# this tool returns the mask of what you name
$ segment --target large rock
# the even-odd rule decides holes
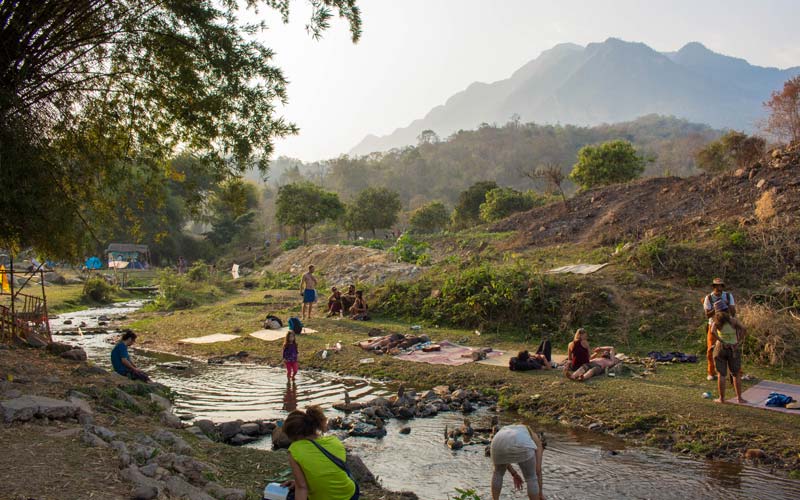
[[[79,362],[87,361],[87,355],[84,349],[80,348],[74,348],[70,350],[62,353],[61,353],[60,357],[66,359]]]
[[[220,424],[219,429],[221,440],[224,442],[228,442],[232,438],[241,432],[241,426],[243,422],[240,420],[235,421],[225,422]]]
[[[217,435],[215,424],[211,420],[205,419],[194,421],[194,425],[201,429],[203,433],[207,436],[213,437]]]
[[[377,482],[375,477],[367,467],[359,456],[348,452],[346,459],[346,464],[350,469],[353,476],[358,483],[369,483],[376,484]]]
[[[163,411],[160,416],[160,420],[163,425],[173,428],[178,429],[182,428],[183,424],[179,417],[168,411]]]
[[[151,402],[155,403],[160,409],[171,413],[172,407],[172,403],[166,398],[154,393],[150,393],[149,395]]]
[[[183,498],[191,500],[215,500],[212,496],[200,489],[190,484],[184,480],[174,476],[172,476],[165,480],[166,489],[172,497],[179,498]]]
[[[135,486],[131,494],[131,500],[152,500],[157,498],[159,493],[157,488],[155,486],[145,485],[138,485],[140,486]]]
[[[260,425],[257,423],[245,423],[240,427],[240,432],[248,436],[255,436],[260,434]]]
[[[164,483],[144,476],[134,464],[120,471],[120,476],[124,479],[132,483],[133,483],[135,489],[141,488],[155,488],[158,495],[164,488]]]
[[[92,415],[93,411],[90,405],[86,400],[71,394],[68,398],[69,401],[79,407],[79,412],[88,415]]]
[[[224,487],[214,482],[210,482],[203,487],[205,491],[214,497],[221,500],[246,500],[246,492],[243,490]]]
[[[153,435],[154,439],[160,443],[170,445],[176,453],[185,454],[189,454],[193,451],[191,446],[182,438],[167,430],[160,430]]]
[[[258,440],[260,437],[252,435],[247,435],[240,433],[232,437],[228,442],[230,444],[235,446],[239,446],[251,443]]]
[[[25,332],[25,339],[29,346],[36,348],[43,348],[47,346],[49,342],[45,338],[38,334],[30,331]]]
[[[58,419],[75,418],[80,411],[80,407],[72,402],[39,396],[26,395],[20,397],[0,402],[0,410],[6,423],[10,423],[16,421],[27,421],[36,417],[54,419]]]

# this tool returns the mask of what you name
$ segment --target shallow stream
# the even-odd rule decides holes
[[[727,462],[694,460],[659,450],[626,447],[622,441],[596,433],[575,431],[556,427],[545,429],[548,444],[543,463],[544,493],[547,499],[581,499],[588,498],[673,500],[677,497],[685,499],[800,499],[800,482],[774,476],[766,470]],[[390,393],[390,389],[378,382],[320,372],[299,371],[295,390],[287,387],[284,369],[242,364],[211,365],[171,356],[134,350],[134,361],[156,380],[171,387],[177,393],[176,413],[185,417],[206,418],[219,422],[237,419],[247,420],[283,418],[293,408],[321,404],[329,416],[337,414],[330,406],[341,399],[346,388],[354,400],[365,400]],[[461,424],[463,416],[457,413],[444,413],[434,418],[387,422],[388,435],[384,439],[348,438],[344,442],[355,451],[389,490],[412,490],[425,500],[443,500],[456,497],[455,488],[473,488],[485,499],[489,499],[490,463],[481,445],[473,445],[453,452],[444,445],[443,432],[446,425],[452,428]],[[82,337],[55,336],[56,340],[81,345],[93,361],[109,368],[110,335],[87,335]],[[65,319],[71,318],[76,325],[83,320],[89,327],[97,325],[97,316],[126,314],[141,306],[138,302],[106,308],[65,314],[50,322],[54,332],[61,328]],[[481,410],[470,416],[475,427],[484,426],[490,419],[489,411]],[[512,491],[510,476],[506,475],[502,498],[525,498],[524,494]],[[169,368],[169,362],[177,362],[190,367],[186,371]],[[268,449],[271,445],[268,438],[249,446]],[[515,415],[501,414],[501,423],[512,423]],[[399,434],[399,428],[407,424],[412,429],[409,435]]]

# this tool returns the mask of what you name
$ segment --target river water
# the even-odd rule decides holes
[[[677,497],[684,499],[800,499],[800,482],[778,477],[763,469],[728,462],[696,460],[654,449],[628,447],[620,440],[600,434],[553,427],[545,429],[548,443],[543,462],[544,494],[549,499],[581,499],[588,498],[673,500]],[[321,372],[300,371],[295,388],[287,386],[284,369],[242,364],[209,365],[170,355],[148,353],[134,349],[134,361],[158,381],[172,387],[177,394],[176,413],[187,418],[207,418],[219,422],[237,419],[248,420],[281,418],[294,408],[320,404],[329,416],[339,414],[330,405],[342,400],[345,388],[354,400],[366,400],[391,393],[389,388],[378,382]],[[359,455],[387,489],[415,491],[424,500],[445,500],[456,496],[455,488],[475,489],[484,499],[488,499],[491,465],[482,445],[470,445],[453,452],[444,445],[443,432],[445,426],[453,427],[461,424],[463,416],[456,413],[444,413],[436,417],[402,422],[394,420],[387,423],[388,434],[384,439],[345,438],[346,445]],[[93,361],[109,368],[110,335],[88,335],[81,337],[54,335],[55,340],[81,345]],[[142,303],[130,303],[107,308],[65,314],[50,322],[54,332],[62,327],[64,319],[71,318],[75,324],[84,321],[88,327],[97,325],[97,316],[127,314],[140,307]],[[488,425],[491,415],[485,408],[469,416],[476,427]],[[525,498],[524,494],[511,491],[511,479],[507,474],[502,498]],[[248,446],[267,449],[272,445],[267,438]],[[514,415],[501,413],[501,423],[511,423],[516,420]],[[189,366],[186,370],[170,369],[169,362]],[[397,431],[406,424],[413,430],[405,436]]]

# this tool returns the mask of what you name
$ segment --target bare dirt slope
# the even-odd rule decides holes
[[[680,239],[724,221],[740,224],[751,224],[757,221],[756,211],[757,203],[762,197],[770,199],[777,219],[786,218],[797,220],[800,209],[800,143],[786,149],[772,151],[761,161],[747,168],[715,177],[705,175],[688,178],[667,177],[645,179],[629,183],[588,190],[569,200],[569,210],[562,204],[553,204],[515,215],[493,225],[491,231],[518,231],[519,235],[510,244],[516,248],[564,243],[609,244],[639,239],[644,236],[666,235],[671,238]]]
[[[286,272],[298,275],[305,273],[309,264],[315,265],[317,271],[330,285],[343,286],[362,283],[369,284],[377,284],[393,279],[400,281],[412,279],[420,273],[420,269],[415,265],[393,261],[393,256],[386,251],[354,246],[340,245],[314,245],[307,247],[301,247],[281,254],[266,268],[273,272]]]

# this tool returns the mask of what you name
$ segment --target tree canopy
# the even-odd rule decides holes
[[[480,216],[480,206],[485,202],[487,193],[492,190],[498,188],[497,183],[493,181],[481,181],[474,184],[460,194],[452,215],[452,222],[455,227],[460,229],[481,223]]]
[[[417,233],[432,233],[440,231],[446,227],[450,221],[450,214],[445,206],[442,202],[436,201],[427,204],[419,208],[412,213],[409,220],[410,230]]]
[[[355,230],[370,230],[375,237],[377,229],[391,228],[397,221],[402,205],[398,193],[387,188],[382,187],[378,188],[370,187],[361,191],[353,202],[353,222]]]
[[[44,0],[36,2],[10,0],[0,3],[0,43],[0,152],[6,188],[0,207],[4,217],[0,227],[0,245],[14,249],[32,246],[52,257],[78,257],[87,241],[79,235],[87,233],[97,239],[96,228],[115,220],[108,205],[134,167],[155,180],[170,176],[170,158],[183,151],[189,151],[219,178],[237,175],[252,167],[265,170],[274,138],[296,133],[297,128],[276,114],[275,105],[287,99],[285,77],[272,63],[272,52],[252,36],[265,28],[264,23],[244,24],[237,20],[240,9],[275,8],[287,22],[290,0],[205,1],[105,0]],[[307,29],[316,37],[329,26],[333,10],[348,21],[354,42],[360,37],[361,19],[355,0],[309,0],[314,10]]]
[[[622,140],[615,140],[596,145],[588,145],[580,149],[576,162],[570,174],[570,179],[580,186],[585,189],[593,187],[629,181],[639,177],[644,171],[647,160],[639,154],[630,142]]]
[[[480,206],[480,216],[483,221],[492,222],[505,218],[514,213],[529,210],[535,206],[544,203],[544,198],[536,196],[533,192],[522,193],[511,188],[495,188],[486,193],[484,202]]]
[[[773,92],[770,99],[764,104],[770,110],[770,115],[767,120],[765,128],[769,132],[782,139],[790,141],[800,141],[800,76],[796,76],[786,82],[782,90]]]
[[[764,154],[766,147],[766,142],[763,138],[756,136],[749,136],[743,132],[729,131],[717,140],[708,144],[696,154],[697,167],[712,174],[721,173],[736,168],[744,168],[755,162]]]
[[[307,231],[315,225],[326,220],[336,220],[344,214],[344,208],[337,194],[325,190],[309,182],[288,184],[279,188],[276,203],[276,217],[281,224],[299,227],[303,232],[303,242],[307,244]]]

